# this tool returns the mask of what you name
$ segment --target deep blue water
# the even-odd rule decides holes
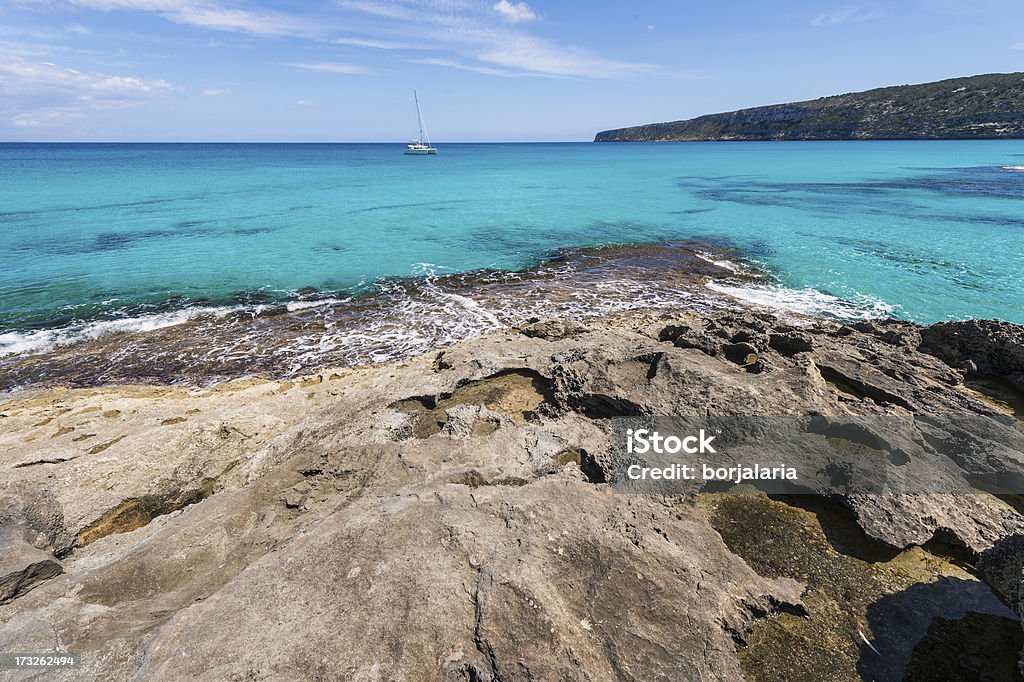
[[[868,314],[886,314],[922,322],[971,317],[1000,318],[1024,324],[1024,141],[618,144],[449,144],[435,157],[404,157],[401,145],[221,144],[0,144],[0,349],[22,349],[33,332],[106,319],[294,298],[303,287],[334,295],[366,290],[383,278],[484,268],[519,269],[539,263],[560,248],[694,238],[724,241],[777,277],[779,288],[732,292],[767,302],[794,305],[819,291],[853,302]]]

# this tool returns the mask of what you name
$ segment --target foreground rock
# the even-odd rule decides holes
[[[661,497],[620,494],[607,485],[608,417],[644,414],[839,415],[960,413],[1005,420],[1013,416],[1015,395],[985,387],[1006,377],[965,375],[962,354],[969,352],[974,372],[1005,366],[1004,341],[962,347],[962,334],[904,324],[798,325],[746,312],[709,318],[696,315],[642,316],[591,324],[549,322],[473,340],[401,365],[325,372],[293,382],[237,381],[211,388],[121,387],[18,394],[0,406],[4,557],[0,570],[0,651],[69,651],[83,656],[79,669],[44,675],[72,679],[632,680],[841,679],[898,679],[947,637],[998,630],[1001,649],[989,652],[993,670],[1015,670],[1020,643],[1018,542],[1008,539],[1023,533],[1017,498],[979,494],[770,499],[761,494]]]

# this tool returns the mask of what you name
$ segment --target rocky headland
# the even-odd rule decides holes
[[[681,496],[629,495],[608,484],[609,418],[642,415],[906,415],[965,414],[1012,424],[1024,414],[1024,328],[996,322],[954,322],[925,327],[894,321],[851,324],[777,318],[766,311],[635,313],[598,321],[541,320],[469,340],[396,364],[320,371],[295,380],[243,379],[212,385],[111,385],[88,388],[35,387],[0,398],[0,535],[0,652],[72,652],[82,657],[77,669],[1,671],[15,679],[208,680],[685,680],[1018,679],[1021,632],[1024,499],[1013,493],[770,497],[751,487]]]
[[[1007,139],[1024,137],[1024,73],[981,75],[922,84],[894,86],[800,102],[754,107],[733,112],[710,114],[687,120],[640,125],[596,133],[595,142],[687,141],[852,140],[895,139]]]

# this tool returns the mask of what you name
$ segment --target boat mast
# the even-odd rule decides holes
[[[416,91],[414,88],[414,98],[416,105],[417,114],[419,129],[419,142],[425,142],[428,147],[430,146],[429,137],[425,130],[418,100],[418,96]]]

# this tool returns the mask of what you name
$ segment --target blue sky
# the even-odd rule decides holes
[[[899,2],[635,1],[507,0],[320,0],[258,3],[233,0],[0,0],[0,140],[405,141],[415,130],[411,90],[417,87],[434,141],[525,140],[588,140],[598,130],[864,89],[982,73],[1024,70],[1024,3],[1019,0],[904,0]]]

